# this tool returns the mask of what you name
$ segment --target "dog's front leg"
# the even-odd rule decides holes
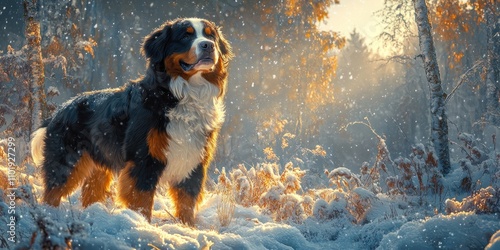
[[[176,211],[175,215],[184,223],[190,226],[194,226],[194,211],[197,206],[202,199],[202,194],[204,186],[206,171],[202,164],[199,164],[197,168],[191,173],[191,175],[176,185],[170,187],[169,191],[170,195],[173,200],[175,205]]]
[[[150,156],[148,156],[140,160],[129,161],[124,169],[120,173],[118,184],[118,197],[121,203],[131,209],[143,214],[150,223],[151,219],[153,203],[157,184],[165,165]]]

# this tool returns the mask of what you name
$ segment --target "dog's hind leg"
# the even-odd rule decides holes
[[[82,194],[81,201],[84,208],[96,202],[101,202],[105,200],[107,195],[110,193],[110,188],[113,177],[112,172],[108,170],[103,167],[95,167],[93,171],[85,180],[82,187]]]
[[[59,206],[61,198],[70,194],[78,187],[81,182],[90,175],[95,166],[93,161],[87,152],[83,152],[75,165],[63,164],[60,162],[68,162],[63,159],[58,160],[54,159],[50,161],[46,159],[43,167],[44,173],[45,191],[43,197],[43,201],[48,204],[54,206]]]

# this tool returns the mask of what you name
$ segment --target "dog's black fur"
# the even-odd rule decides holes
[[[53,116],[42,124],[41,128],[45,130],[45,134],[37,135],[44,145],[41,164],[45,183],[44,202],[55,206],[59,205],[61,197],[69,194],[85,180],[87,186],[93,183],[90,178],[96,178],[101,174],[119,173],[123,187],[118,190],[119,199],[131,208],[140,211],[149,219],[151,218],[152,196],[167,165],[168,159],[156,152],[167,149],[169,136],[166,132],[169,121],[168,113],[178,105],[181,98],[174,95],[170,88],[171,81],[178,76],[187,79],[195,73],[182,71],[180,67],[175,69],[169,68],[167,60],[174,55],[183,55],[188,53],[197,37],[191,32],[186,33],[187,29],[193,25],[191,19],[178,19],[166,23],[145,38],[142,51],[148,60],[147,69],[145,76],[120,88],[84,93],[70,100],[57,110]],[[214,151],[217,129],[206,132],[206,156],[191,173],[173,187],[175,190],[173,199],[176,204],[178,216],[186,223],[193,224],[192,207],[199,202],[205,179],[206,171]],[[209,29],[203,35],[214,41],[216,52],[221,56],[211,72],[203,72],[202,76],[220,89],[222,99],[227,78],[227,64],[232,55],[230,46],[215,25],[205,20],[200,20]],[[102,199],[102,194],[94,198],[90,192],[105,192],[91,187],[83,187],[82,196],[92,197],[85,206]],[[102,182],[99,187],[110,185]],[[41,147],[35,143],[32,143],[33,147]],[[143,199],[148,201],[137,201],[133,199]]]

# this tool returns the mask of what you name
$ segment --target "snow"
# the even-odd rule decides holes
[[[480,215],[464,212],[450,215],[440,215],[419,221],[415,221],[404,224],[400,229],[384,236],[380,244],[379,249],[435,249],[440,248],[463,249],[478,249],[482,248],[488,243],[490,234],[499,228],[499,223],[496,215]]]
[[[284,188],[280,182],[261,197],[271,198],[283,203],[283,212],[301,202],[312,205],[312,215],[299,220],[285,219],[278,222],[267,210],[255,205],[245,206],[235,204],[232,216],[227,226],[221,226],[218,208],[221,202],[226,202],[224,194],[209,191],[197,214],[196,228],[191,228],[179,223],[166,212],[172,210],[171,202],[163,190],[158,191],[155,200],[152,223],[148,223],[146,219],[134,211],[116,206],[112,200],[82,208],[78,200],[80,190],[67,199],[57,208],[37,203],[35,198],[40,189],[40,180],[31,178],[32,185],[20,186],[16,192],[17,201],[15,206],[16,214],[16,244],[6,240],[7,247],[29,247],[34,235],[35,249],[42,244],[43,232],[37,223],[42,222],[50,238],[50,243],[64,246],[69,238],[73,248],[86,249],[336,249],[340,248],[359,249],[432,249],[441,248],[456,249],[478,249],[488,245],[488,249],[500,249],[500,222],[496,214],[478,213],[472,210],[462,211],[467,208],[455,207],[455,212],[431,214],[425,206],[416,206],[411,197],[392,196],[381,193],[376,194],[362,187],[356,187],[347,193],[339,189],[309,190],[326,199],[316,199],[311,196],[302,196],[298,194],[283,194]],[[260,171],[275,174],[271,164],[263,164],[261,169],[251,168],[249,172],[242,166],[228,174],[239,180],[250,175],[243,186],[250,185],[249,181]],[[358,199],[363,209],[352,214],[353,199]],[[7,200],[1,200],[0,205],[0,213],[7,214],[8,205]],[[354,173],[341,168],[331,172],[343,175],[348,173],[354,177]],[[8,218],[4,216],[0,225],[5,228]],[[496,191],[490,187],[484,189],[483,193]],[[471,198],[463,201],[471,203]]]
[[[5,232],[0,237],[0,246],[7,248],[30,247],[37,250],[46,243],[62,246],[69,244],[75,249],[343,249],[434,249],[438,248],[453,249],[500,249],[500,221],[497,214],[499,197],[495,188],[498,184],[496,178],[484,178],[482,167],[488,165],[488,171],[496,171],[498,164],[493,160],[496,155],[493,151],[484,163],[475,165],[465,160],[453,164],[454,171],[442,181],[445,189],[445,196],[441,197],[430,190],[412,195],[413,190],[407,194],[375,191],[361,181],[359,175],[346,168],[340,167],[329,171],[321,178],[343,184],[328,188],[304,190],[300,185],[301,176],[308,174],[288,162],[282,171],[277,163],[265,163],[248,168],[241,164],[226,173],[226,169],[219,170],[218,184],[212,181],[203,201],[198,208],[195,229],[179,223],[172,215],[173,206],[163,187],[159,188],[155,197],[153,217],[151,224],[139,213],[116,205],[112,199],[83,208],[79,200],[80,191],[75,192],[57,208],[38,203],[42,189],[41,180],[34,176],[35,168],[20,174],[19,179],[28,184],[19,186],[14,192],[17,199],[14,205],[16,243],[9,241]],[[475,184],[473,192],[463,190],[459,185],[470,169],[474,174],[469,178],[481,179],[482,184]],[[13,203],[9,201],[10,190],[0,194],[0,214],[8,215]],[[0,225],[7,225],[10,221],[10,216],[1,216]],[[395,162],[415,164],[405,159],[399,159]],[[290,182],[299,184],[290,188]],[[260,190],[260,195],[254,192]]]
[[[363,188],[359,187],[358,187],[353,190],[354,194],[355,192],[360,198],[361,199],[371,199],[375,198],[375,195],[371,192]]]
[[[485,248],[487,250],[496,250],[500,249],[500,230],[499,230],[492,236],[489,243]]]
[[[79,203],[79,190],[57,208],[38,203],[42,192],[39,170],[28,164],[19,170],[21,186],[16,190],[17,201],[10,202],[9,192],[2,185],[5,164],[0,161],[0,242],[0,249],[32,248],[40,250],[45,242],[65,247],[70,241],[74,249],[437,249],[500,249],[500,221],[498,217],[500,193],[500,155],[490,143],[489,149],[472,134],[460,132],[471,114],[477,110],[477,100],[468,105],[448,105],[448,110],[462,120],[450,140],[458,139],[455,156],[464,158],[454,159],[449,175],[441,176],[432,162],[439,151],[417,141],[427,141],[429,127],[425,125],[429,117],[411,113],[430,113],[418,96],[427,96],[426,88],[412,89],[424,82],[414,73],[405,69],[404,86],[411,86],[408,91],[396,87],[372,88],[367,86],[395,84],[396,80],[383,78],[373,81],[377,76],[368,73],[383,71],[369,68],[365,61],[354,61],[356,54],[366,60],[373,60],[360,50],[345,56],[348,60],[339,61],[338,78],[345,81],[333,81],[342,93],[334,97],[341,102],[331,110],[304,116],[304,121],[313,117],[324,122],[321,133],[311,135],[309,144],[322,143],[328,150],[329,158],[319,145],[313,151],[297,145],[300,137],[287,132],[296,123],[290,121],[288,127],[277,132],[261,128],[260,121],[249,114],[263,114],[274,108],[306,104],[285,100],[287,88],[272,89],[273,85],[285,86],[284,74],[270,66],[286,63],[273,57],[263,60],[251,50],[246,51],[244,42],[239,48],[241,61],[236,61],[231,72],[232,78],[227,110],[239,124],[228,124],[230,141],[222,137],[219,149],[228,144],[223,160],[212,164],[223,168],[217,179],[211,176],[209,189],[197,212],[195,228],[186,227],[172,217],[173,206],[163,187],[156,193],[152,223],[147,222],[139,213],[117,206],[112,199],[83,208]],[[135,18],[131,21],[136,37],[130,37],[122,30],[102,37],[96,49],[96,56],[113,57],[113,63],[127,61],[126,70],[135,74],[135,68],[142,65],[142,60],[134,66],[133,53],[127,54],[134,40],[141,36],[141,24],[147,22],[150,26],[165,21],[163,15],[154,21]],[[368,134],[357,129],[341,136],[336,132],[342,123],[361,119],[368,113],[375,127],[368,126]],[[106,82],[110,87],[127,78],[119,71],[103,67],[104,71],[96,71],[96,82]],[[293,162],[283,165],[262,160],[261,150],[274,144],[284,152],[272,152],[282,161],[289,160]],[[104,23],[88,24],[95,29],[116,30],[120,21],[112,18]],[[67,95],[68,90],[60,84],[46,89],[49,96]],[[46,35],[59,33],[65,41],[72,40],[57,26],[46,25]],[[279,40],[274,46],[256,44],[265,55],[277,54],[276,46],[281,45]],[[66,72],[66,57],[45,58]],[[90,53],[94,50],[90,40],[75,42],[77,47]],[[15,242],[9,241],[10,215],[15,218]],[[114,36],[122,41],[117,50],[99,51],[99,47],[109,50]],[[227,35],[237,42],[237,27],[229,26]],[[160,3],[144,3],[152,9],[163,9]],[[238,126],[253,127],[244,133],[238,130]],[[242,16],[241,26],[253,26]],[[440,111],[436,106],[439,100],[434,99],[432,112]],[[68,65],[68,72],[81,72]],[[397,156],[393,163],[388,149]],[[268,76],[261,80],[248,75]],[[262,64],[247,65],[248,61],[256,61]],[[364,161],[359,175],[357,164]],[[335,49],[326,53],[338,54],[340,50]],[[81,52],[79,60],[89,58]],[[413,152],[408,158],[398,155]],[[407,53],[415,53],[411,44]],[[401,148],[415,142],[414,147]],[[290,89],[295,89],[294,82],[290,82]],[[385,101],[374,99],[381,95]],[[122,12],[121,19],[130,12]],[[251,45],[256,41],[245,39]],[[277,121],[288,117],[275,117]],[[496,126],[492,134],[499,133]],[[13,32],[8,35],[14,41]]]
[[[198,213],[198,228],[195,229],[169,221],[169,218],[155,217],[150,225],[139,213],[126,209],[115,209],[112,205],[94,204],[83,210],[79,204],[71,204],[66,202],[59,208],[55,208],[44,205],[38,205],[36,209],[31,209],[25,204],[16,208],[20,217],[17,227],[21,243],[8,243],[12,247],[18,245],[28,245],[31,236],[30,232],[37,232],[34,217],[29,213],[34,213],[43,219],[50,229],[58,232],[51,239],[54,244],[64,245],[64,238],[70,235],[68,228],[76,229],[71,234],[73,248],[85,249],[143,249],[155,247],[161,249],[202,249],[206,246],[210,246],[214,249],[312,249],[316,247],[306,239],[297,228],[281,223],[275,223],[267,216],[263,215],[254,207],[246,208],[238,206],[235,212],[234,220],[229,227],[217,227],[215,204],[220,197],[212,194]]]

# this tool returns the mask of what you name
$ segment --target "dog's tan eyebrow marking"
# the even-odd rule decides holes
[[[206,35],[211,35],[212,33],[212,29],[209,27],[205,27],[204,31]]]
[[[186,32],[192,34],[194,33],[194,28],[192,26],[188,26],[190,27],[187,27]]]

